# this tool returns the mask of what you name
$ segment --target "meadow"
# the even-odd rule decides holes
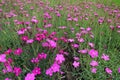
[[[120,80],[120,5],[119,7],[120,1],[118,0],[61,0],[0,0],[0,80]]]

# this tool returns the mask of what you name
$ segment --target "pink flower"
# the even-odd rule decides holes
[[[75,62],[74,60],[73,65],[75,68],[79,67],[80,63],[76,61]]]
[[[34,18],[32,18],[31,21],[32,23],[37,24],[38,22],[38,20]]]
[[[97,69],[93,67],[92,69],[91,67],[91,72],[94,73],[96,73]]]
[[[94,43],[89,42],[88,45],[92,48],[94,48]]]
[[[34,40],[32,39],[30,39],[25,42],[28,44],[30,44],[34,42]]]
[[[98,62],[93,60],[90,62],[90,65],[94,67],[97,66],[98,66]]]
[[[12,49],[8,49],[8,50],[3,53],[5,54],[10,54],[12,51]]]
[[[24,51],[20,48],[19,48],[15,50],[14,53],[15,55],[19,55]]]
[[[7,61],[6,58],[6,54],[0,54],[0,62],[4,62],[3,63]]]
[[[79,57],[74,57],[74,60],[78,61],[79,59]]]
[[[7,65],[6,67],[7,68],[3,70],[7,72],[5,73],[9,72],[12,72],[13,70],[11,65]]]
[[[120,66],[118,69],[118,73],[120,73]]]
[[[55,72],[59,72],[60,70],[60,65],[59,65],[56,63],[54,63],[51,67],[52,71]]]
[[[77,18],[73,18],[73,21],[78,22],[78,18],[76,17]]]
[[[33,71],[31,72],[35,75],[37,75],[41,74],[41,69],[39,67],[35,67]]]
[[[23,36],[22,35],[21,40],[26,41],[28,40],[28,36]]]
[[[34,63],[38,63],[39,61],[38,57],[36,58],[32,58],[31,62]]]
[[[93,58],[99,57],[98,56],[98,51],[93,49],[92,49],[87,53]]]
[[[112,70],[109,68],[105,68],[106,73],[107,73],[112,75]]]
[[[68,39],[69,42],[74,42],[74,39]]]
[[[7,78],[4,79],[7,80],[11,80],[13,79]]]
[[[41,60],[42,59],[46,59],[47,55],[48,54],[42,53],[41,54],[39,53],[37,57],[39,57],[37,58]]]
[[[51,48],[56,48],[57,47],[57,43],[55,41],[47,39],[47,41],[49,44]]]
[[[86,49],[82,49],[84,50],[80,50],[77,52],[84,54],[85,54],[89,51]]]
[[[25,30],[20,30],[16,32],[19,34],[17,35],[21,35],[25,33]]]
[[[50,68],[46,70],[46,75],[52,76],[53,74],[53,72],[51,68]]]
[[[47,28],[52,27],[52,24],[47,24],[43,27]]]
[[[35,80],[35,74],[31,73],[28,73],[26,77],[25,76],[25,80]]]
[[[55,59],[56,63],[57,61],[59,65],[60,64],[64,62],[65,60],[64,56],[61,54],[57,54]]]
[[[79,38],[78,40],[81,44],[82,42],[83,44],[84,40],[83,38]]]
[[[104,54],[102,54],[101,58],[106,61],[110,60],[108,55]]]
[[[13,74],[14,72],[16,76],[19,76],[20,75],[22,71],[21,68],[17,67],[14,67],[13,72]]]
[[[73,44],[71,45],[75,48],[78,48],[80,46],[77,44]]]
[[[49,43],[47,42],[43,42],[42,45],[42,47],[48,47],[49,45]]]

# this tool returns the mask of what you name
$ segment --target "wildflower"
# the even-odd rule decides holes
[[[31,73],[28,73],[26,77],[25,76],[25,80],[35,80],[35,74]]]
[[[94,48],[94,43],[89,42],[88,45],[92,48]]]
[[[74,60],[78,61],[79,59],[79,57],[74,57]]]
[[[46,70],[46,75],[52,76],[53,74],[53,72],[51,68],[50,68]]]
[[[81,44],[82,42],[83,44],[84,40],[83,38],[79,38],[78,40]]]
[[[54,63],[51,67],[52,71],[55,72],[59,72],[60,70],[60,65],[59,65],[56,63]]]
[[[41,54],[39,53],[37,57],[39,57],[37,58],[41,60],[42,59],[46,59],[47,55],[48,54],[42,53]]]
[[[64,62],[65,60],[64,56],[61,54],[57,54],[55,59],[56,63],[57,61],[59,65],[60,64]]]
[[[112,75],[112,70],[109,68],[105,68],[106,73],[107,73]]]
[[[87,53],[93,58],[99,57],[98,56],[98,51],[93,49],[92,49]]]
[[[31,62],[34,63],[38,63],[39,61],[38,57],[36,58],[32,58]]]
[[[76,61],[75,62],[74,60],[73,65],[75,68],[79,67],[80,63]]]
[[[8,49],[8,50],[3,53],[5,54],[10,54],[12,51],[12,49]]]
[[[34,18],[32,18],[31,21],[32,23],[37,24],[38,22],[38,20]]]
[[[25,42],[28,44],[30,44],[34,42],[34,40],[32,39],[30,39]]]
[[[42,47],[48,47],[49,45],[49,43],[47,42],[43,42],[42,45]]]
[[[43,27],[47,28],[52,27],[52,24],[47,24]]]
[[[57,46],[56,42],[52,40],[48,39],[47,38],[47,42],[48,42],[50,47],[52,48],[56,48]]]
[[[13,74],[14,72],[16,76],[19,76],[20,75],[22,71],[21,68],[17,67],[14,67],[13,72]]]
[[[69,42],[74,42],[74,39],[68,39]]]
[[[3,63],[7,61],[6,58],[6,54],[0,54],[0,62],[4,62]]]
[[[120,73],[120,66],[118,69],[118,73]]]
[[[23,36],[22,35],[21,40],[26,41],[28,40],[28,36]]]
[[[6,67],[6,72],[12,72],[13,70],[11,65],[4,66]]]
[[[41,69],[39,67],[35,67],[33,71],[31,72],[35,75],[37,75],[41,74]]]
[[[92,69],[91,67],[91,72],[94,73],[96,73],[97,69],[93,67]]]
[[[13,79],[7,78],[4,79],[7,80],[11,80]]]
[[[98,62],[93,60],[90,62],[90,65],[94,67],[97,66],[98,66]]]
[[[89,51],[86,49],[82,49],[84,50],[80,50],[77,52],[84,54],[85,54]]]
[[[112,74],[112,70],[109,68],[105,68],[106,73],[111,74]]]
[[[101,58],[106,61],[110,60],[108,55],[104,54],[102,54]]]
[[[24,51],[20,48],[19,48],[15,50],[14,53],[15,55],[19,55]]]

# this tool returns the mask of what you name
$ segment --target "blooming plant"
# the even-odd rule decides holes
[[[119,59],[120,47],[120,9],[118,6],[114,5],[103,4],[102,2],[92,1],[93,2],[88,1],[72,0],[41,0],[1,0],[0,3],[0,48],[0,80],[110,80],[120,80],[120,63]]]

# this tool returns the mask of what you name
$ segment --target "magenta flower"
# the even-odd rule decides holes
[[[12,49],[8,49],[8,50],[3,53],[5,54],[10,54],[12,51]]]
[[[55,63],[51,66],[52,72],[59,72],[60,70],[60,65],[59,65],[56,63]]]
[[[38,20],[34,18],[32,18],[31,21],[32,23],[37,24],[38,22]]]
[[[77,51],[82,54],[85,54],[89,51],[86,49],[81,50]]]
[[[42,53],[41,54],[39,53],[37,57],[39,57],[37,58],[41,60],[42,59],[46,59],[47,55],[48,54]]]
[[[51,68],[50,68],[46,70],[46,75],[52,76],[53,74],[53,72]]]
[[[56,48],[57,47],[57,43],[55,41],[47,39],[47,43],[48,42],[50,47],[52,48]]]
[[[26,41],[28,40],[28,36],[23,36],[22,35],[21,40]]]
[[[68,39],[68,42],[74,42],[74,39]]]
[[[81,44],[82,42],[83,44],[84,40],[83,38],[79,38],[78,40]]]
[[[28,44],[30,44],[34,42],[34,40],[32,39],[30,39],[25,42]]]
[[[35,74],[31,73],[28,73],[26,77],[25,76],[25,80],[35,80]]]
[[[90,62],[90,65],[94,67],[97,66],[98,66],[98,62],[93,60]]]
[[[43,42],[42,45],[42,47],[48,47],[49,45],[49,43],[47,42]]]
[[[47,24],[43,27],[48,28],[52,27],[52,24]]]
[[[24,51],[20,48],[19,48],[15,50],[14,53],[15,55],[19,55]]]
[[[11,80],[13,79],[7,78],[4,79],[7,80]]]
[[[8,65],[7,64],[6,69],[3,69],[7,72],[12,72],[13,70],[11,65]]]
[[[57,54],[55,59],[56,63],[57,61],[59,65],[60,64],[64,62],[65,60],[64,56],[61,54]]]
[[[19,76],[20,75],[22,71],[21,68],[17,67],[14,67],[13,72],[13,74],[14,72],[16,76]]]
[[[16,34],[21,35],[25,33],[25,30],[20,30],[16,32],[18,33]]]
[[[91,72],[94,73],[96,73],[97,69],[93,67],[92,69],[91,67]]]
[[[0,54],[0,62],[4,62],[3,63],[7,61],[6,58],[6,54]]]
[[[35,67],[33,71],[31,72],[35,75],[37,75],[41,74],[41,69],[39,67]]]
[[[118,69],[118,73],[120,73],[120,66]]]
[[[80,63],[76,61],[74,61],[73,64],[74,67],[76,68],[80,66]]]
[[[112,75],[112,70],[109,68],[105,68],[106,73],[107,73]]]
[[[94,43],[89,42],[88,45],[92,48],[94,48]]]
[[[102,54],[101,58],[106,61],[110,60],[108,55],[104,54]]]
[[[33,63],[38,63],[39,61],[38,57],[36,58],[32,58],[31,61]]]
[[[93,58],[99,57],[98,56],[98,51],[93,49],[92,49],[87,53]]]
[[[79,59],[79,57],[74,57],[74,60],[78,61]]]

